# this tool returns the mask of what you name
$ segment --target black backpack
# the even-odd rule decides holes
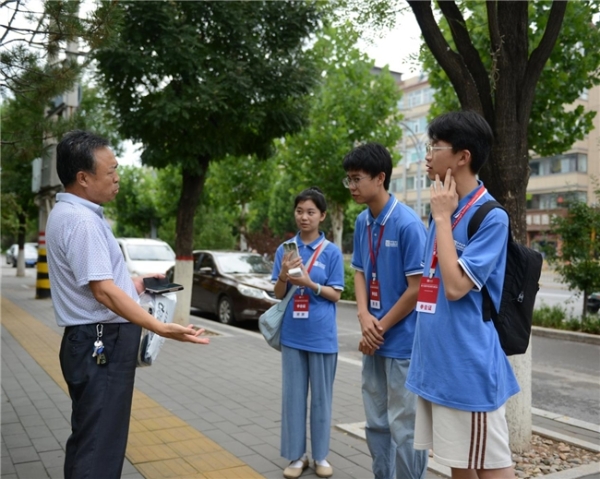
[[[541,273],[543,258],[539,252],[515,242],[511,232],[509,215],[509,228],[506,267],[500,306],[500,310],[496,312],[486,287],[482,287],[483,305],[483,321],[492,320],[499,336],[501,346],[506,355],[522,354],[526,352],[529,342],[535,298],[539,288],[539,280]],[[495,208],[505,209],[496,201],[488,201],[479,207],[469,222],[468,229],[468,239],[472,237],[489,211]]]

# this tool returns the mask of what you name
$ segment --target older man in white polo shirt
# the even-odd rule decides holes
[[[57,147],[57,172],[66,192],[57,194],[57,203],[49,215],[46,229],[47,255],[55,314],[58,325],[65,328],[60,351],[60,363],[72,401],[71,434],[67,441],[64,470],[65,479],[120,479],[125,455],[135,377],[136,359],[142,327],[162,336],[186,342],[206,344],[209,339],[198,337],[202,330],[196,331],[193,327],[161,323],[137,304],[138,294],[144,290],[142,278],[130,279],[121,251],[104,217],[101,205],[115,198],[119,190],[118,163],[106,140],[88,132],[76,130],[66,134]]]

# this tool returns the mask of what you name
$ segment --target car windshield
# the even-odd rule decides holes
[[[172,261],[176,258],[174,254],[167,245],[144,245],[141,244],[137,245],[128,245],[127,249],[130,259],[136,261]]]
[[[35,246],[27,244],[25,244],[24,249],[25,255],[28,256],[35,256],[39,253],[38,252]]]
[[[221,271],[228,274],[244,273],[261,274],[271,274],[271,266],[264,258],[259,255],[243,254],[220,254],[215,256]]]

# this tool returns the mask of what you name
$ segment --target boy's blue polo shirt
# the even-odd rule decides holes
[[[493,411],[505,403],[508,398],[519,391],[519,387],[507,358],[501,348],[493,322],[482,320],[482,297],[481,288],[485,283],[496,309],[499,305],[505,270],[508,232],[508,216],[502,209],[494,209],[489,212],[473,237],[469,241],[467,231],[469,221],[479,206],[494,198],[486,193],[468,210],[452,232],[461,266],[476,287],[459,300],[453,301],[446,299],[438,263],[434,276],[440,278],[440,288],[438,294],[436,311],[433,315],[419,311],[412,358],[406,384],[408,389],[431,402],[455,409],[477,412]],[[436,231],[433,221],[429,230],[424,260],[425,272],[429,271]],[[476,193],[479,187],[460,200],[453,219]]]
[[[373,266],[370,257],[368,234],[368,224],[371,228],[372,249],[376,250],[382,226],[384,227],[376,262],[377,277],[380,287],[381,309],[374,309],[368,304],[370,313],[378,319],[382,318],[396,303],[406,290],[408,285],[406,277],[420,274],[424,271],[421,263],[426,239],[426,230],[421,220],[413,210],[397,200],[392,194],[378,217],[374,218],[368,208],[359,214],[355,223],[354,248],[351,266],[356,270],[363,272],[368,286],[372,278]],[[375,354],[386,357],[402,359],[410,359],[417,313],[413,310],[410,314],[400,321],[384,334],[384,343]],[[367,290],[367,301],[369,301],[369,290]]]
[[[281,332],[281,344],[288,347],[312,352],[325,353],[338,353],[338,348],[336,316],[337,312],[337,304],[316,294],[308,288],[304,288],[304,294],[309,296],[309,318],[293,318],[293,297],[289,302],[285,312]],[[344,266],[342,253],[335,244],[329,243],[322,251],[314,263],[309,275],[313,282],[339,290],[344,290]],[[300,256],[306,268],[311,257],[316,249],[325,238],[322,232],[319,238],[309,244],[303,244],[299,234],[290,241],[297,243]],[[275,283],[281,270],[281,264],[284,252],[281,244],[276,251],[272,279]],[[300,288],[297,288],[295,295],[300,294]]]

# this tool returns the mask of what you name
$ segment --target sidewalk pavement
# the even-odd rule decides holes
[[[138,369],[126,461],[122,477],[128,479],[196,478],[211,479],[281,478],[287,461],[279,456],[281,391],[280,354],[268,347],[259,333],[227,326],[192,315],[190,321],[205,328],[212,333],[210,346],[200,346],[166,341],[155,366]],[[25,278],[14,277],[14,270],[2,268],[1,316],[2,320],[2,355],[1,478],[6,479],[61,478],[65,444],[70,431],[70,403],[58,361],[58,351],[62,330],[56,326],[51,300],[35,300],[35,270],[28,270]],[[360,391],[360,365],[354,360],[340,356],[334,389],[333,422],[329,460],[334,469],[334,478],[372,478],[370,456],[365,440],[351,427],[365,420]],[[534,426],[562,440],[600,452],[600,427],[534,410]],[[596,464],[545,476],[545,479],[600,479],[600,466]],[[431,461],[426,479],[445,477],[448,471]],[[317,478],[311,465],[301,478],[312,479]]]

